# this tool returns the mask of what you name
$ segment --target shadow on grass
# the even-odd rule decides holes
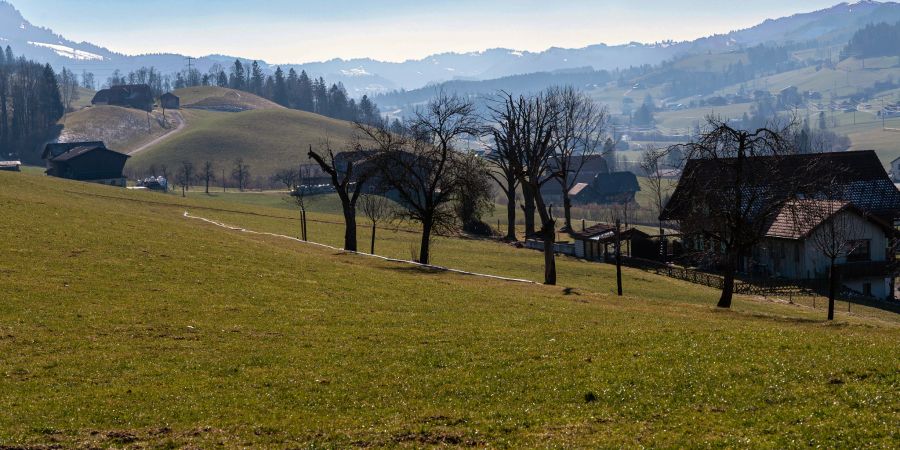
[[[433,267],[421,266],[401,266],[397,265],[388,267],[389,270],[395,271],[400,273],[411,274],[424,274],[431,275],[452,273],[450,271]]]

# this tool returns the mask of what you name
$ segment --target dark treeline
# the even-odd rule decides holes
[[[877,24],[870,24],[856,33],[842,52],[841,57],[844,58],[852,57],[863,58],[893,56],[900,56],[900,23],[894,24],[881,23]]]
[[[31,150],[36,148],[45,140],[55,124],[64,115],[64,108],[55,72],[49,64],[45,65],[20,57],[16,57],[8,45],[4,51],[0,51],[0,159],[20,159],[26,162],[35,162],[40,156]]]

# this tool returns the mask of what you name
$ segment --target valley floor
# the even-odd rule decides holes
[[[0,173],[0,277],[0,446],[127,447],[470,446],[636,447],[640,446],[893,447],[900,437],[895,425],[900,407],[900,326],[895,316],[840,315],[836,323],[824,324],[822,311],[741,297],[730,312],[714,309],[716,291],[631,270],[625,271],[626,298],[612,296],[613,269],[561,258],[559,287],[508,282],[433,271],[353,255],[268,236],[241,233],[183,218],[184,212],[261,231],[285,234],[297,233],[293,211],[232,201],[119,190],[25,174]],[[541,255],[488,241],[437,238],[434,263],[463,269],[533,279],[540,276]],[[414,233],[379,229],[378,253],[408,258]],[[334,245],[343,231],[331,214],[314,214],[309,238]]]

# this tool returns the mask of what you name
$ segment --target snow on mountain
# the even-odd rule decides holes
[[[104,57],[103,56],[59,44],[53,44],[28,41],[28,44],[39,47],[49,48],[55,51],[58,55],[75,60],[98,61],[103,61]]]

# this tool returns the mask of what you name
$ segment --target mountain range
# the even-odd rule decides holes
[[[620,45],[597,44],[581,48],[552,48],[539,52],[518,51],[513,49],[499,48],[467,53],[442,53],[403,62],[386,62],[369,59],[341,59],[281,66],[306,71],[312,76],[323,76],[330,82],[342,82],[354,96],[404,89],[413,89],[450,80],[486,80],[521,74],[576,69],[608,70],[648,64],[652,65],[684,55],[711,52],[721,52],[760,44],[815,41],[824,44],[845,42],[860,28],[870,23],[900,21],[900,4],[893,2],[861,1],[856,3],[842,3],[827,9],[768,20],[753,27],[685,42],[635,43]],[[79,74],[83,70],[94,73],[101,82],[116,69],[127,72],[143,66],[153,66],[164,73],[172,73],[185,69],[187,60],[184,55],[168,54],[123,55],[93,43],[71,41],[47,28],[33,25],[9,2],[0,2],[0,43],[12,46],[16,54],[51,64],[56,68],[67,67]],[[217,64],[228,67],[237,57],[222,55],[211,55],[195,59],[193,64],[204,73]],[[261,62],[266,70],[273,71],[275,67]]]

